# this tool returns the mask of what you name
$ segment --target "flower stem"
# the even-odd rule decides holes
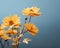
[[[31,21],[31,17],[30,15],[29,22]]]
[[[1,41],[0,41],[2,48],[4,48],[4,46]]]
[[[7,41],[6,39],[4,42],[4,48]]]
[[[23,25],[23,28],[20,34],[18,34],[18,36],[23,33],[24,27]],[[25,20],[24,24],[25,24],[28,18],[26,16]]]
[[[19,44],[18,42],[17,48],[19,48]]]
[[[24,33],[23,32],[24,28],[24,25],[23,28],[21,35],[23,33],[24,34],[26,33],[26,30]],[[31,20],[31,16],[29,19],[29,23]],[[19,44],[18,42],[17,48],[19,48]],[[21,37],[20,37],[18,41],[22,40],[21,39]],[[27,19],[25,19],[25,23],[24,24],[26,23]]]
[[[7,40],[7,42],[8,47],[6,48],[11,48],[9,46],[9,42]]]

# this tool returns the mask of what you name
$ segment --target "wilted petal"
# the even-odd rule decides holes
[[[27,38],[26,38],[23,40],[23,44],[24,43],[28,44],[30,40],[31,42],[31,39]]]

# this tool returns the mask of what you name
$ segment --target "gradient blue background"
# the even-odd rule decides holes
[[[24,17],[22,15],[21,11],[25,8],[29,7],[36,6],[42,10],[40,10],[42,13],[43,14],[39,17],[35,17],[30,21],[33,22],[37,25],[37,26],[39,29],[39,33],[34,37],[33,37],[28,34],[24,37],[28,37],[32,38],[32,41],[27,45],[23,44],[22,43],[20,47],[23,48],[60,48],[60,0],[0,0],[0,23],[2,23],[2,19],[7,16],[17,14],[21,17],[21,22],[23,25]]]

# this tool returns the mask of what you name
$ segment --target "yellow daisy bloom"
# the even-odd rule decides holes
[[[13,34],[14,35],[18,33],[16,30],[15,30],[10,29],[6,31],[6,34],[11,34],[12,35]]]
[[[7,26],[4,26],[4,24],[1,24],[1,28],[3,29]]]
[[[37,27],[33,24],[31,23],[27,23],[24,25],[27,30],[30,34],[34,36],[38,31]]]
[[[3,24],[6,26],[11,26],[15,25],[16,26],[20,26],[20,20],[18,16],[19,15],[12,15],[14,16],[10,16],[3,19]]]
[[[1,25],[3,24],[0,25],[0,30],[3,30],[5,28]]]
[[[31,17],[35,16],[39,16],[40,15],[39,10],[39,8],[35,7],[30,7],[32,8],[27,8],[22,11],[22,14],[28,16],[33,16]]]
[[[4,35],[5,31],[4,30],[0,30],[0,37]]]
[[[1,23],[0,28],[0,37],[4,35],[5,31],[3,26],[2,25]]]
[[[5,40],[10,40],[12,38],[10,37],[5,34],[6,35],[4,35],[0,38],[3,38]]]

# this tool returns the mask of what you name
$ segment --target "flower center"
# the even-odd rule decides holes
[[[12,25],[14,24],[13,21],[10,21],[9,24]]]
[[[30,11],[34,12],[31,8]]]

